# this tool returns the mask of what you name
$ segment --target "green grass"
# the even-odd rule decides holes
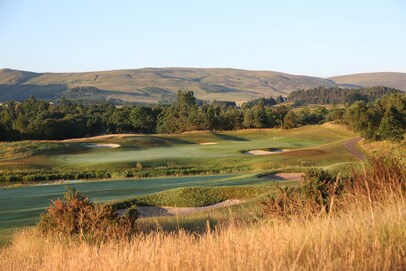
[[[356,136],[342,127],[333,125],[318,125],[289,130],[276,129],[250,130],[217,133],[209,132],[194,132],[175,135],[149,135],[120,138],[112,138],[105,140],[89,140],[82,142],[33,142],[1,143],[0,154],[10,153],[19,155],[4,155],[0,163],[0,170],[2,174],[13,176],[20,174],[34,174],[38,177],[45,176],[67,176],[71,179],[81,178],[87,172],[96,173],[88,176],[99,176],[120,178],[129,172],[138,176],[154,176],[232,172],[236,174],[134,179],[97,182],[81,182],[73,185],[92,200],[107,201],[133,199],[137,196],[138,203],[147,205],[201,206],[221,201],[229,197],[246,198],[256,197],[261,192],[267,189],[263,185],[273,185],[273,181],[256,177],[257,174],[268,172],[300,172],[309,167],[323,167],[336,172],[349,172],[350,166],[359,167],[359,161],[343,148],[343,142]],[[33,225],[37,220],[39,215],[49,205],[51,200],[62,196],[65,184],[58,185],[36,186],[0,190],[0,231],[8,237],[11,229],[27,225]],[[291,151],[263,156],[245,155],[241,150],[272,148],[288,149]],[[115,149],[92,149],[85,146],[92,142],[121,144],[122,147]],[[136,162],[142,162],[143,170],[135,169]],[[243,185],[258,185],[254,188],[237,188]],[[199,145],[205,142],[216,142],[216,145]],[[236,188],[207,188],[231,186]],[[63,175],[70,172],[75,174]],[[168,192],[153,194],[164,191]]]
[[[295,169],[302,170],[306,167],[313,166],[334,167],[339,170],[340,164],[359,161],[343,148],[344,141],[354,137],[353,133],[337,125],[326,124],[324,125],[308,126],[290,130],[277,129],[247,130],[216,133],[212,132],[194,132],[172,135],[136,135],[122,138],[92,139],[82,142],[75,141],[59,143],[42,141],[38,142],[31,141],[14,143],[1,143],[0,148],[0,153],[11,153],[8,159],[0,159],[0,170],[4,176],[14,176],[13,179],[8,178],[9,184],[3,182],[3,185],[10,185],[12,181],[27,181],[93,178],[93,179],[110,178],[170,176],[204,174],[231,173],[246,173],[268,171],[291,171]],[[247,155],[244,151],[256,149],[272,149],[289,149],[289,152],[278,153],[262,156]],[[88,148],[87,144],[96,142],[121,144],[121,148],[109,149],[96,149]],[[135,168],[138,162],[142,163],[142,171]],[[213,142],[218,144],[210,145],[199,145],[206,142]]]
[[[164,206],[187,207],[200,207],[213,204],[230,199],[235,199],[246,200],[254,198],[271,191],[275,191],[276,187],[274,185],[270,186],[269,185],[263,186],[248,186],[232,186],[210,187],[185,187],[166,191],[152,194],[138,196],[132,199],[117,201],[112,204],[113,208],[119,209],[127,208],[133,205],[142,206]],[[289,182],[287,183],[291,184],[293,183]]]
[[[121,140],[113,140],[108,142],[121,144],[122,148],[110,149],[92,149],[84,150],[80,153],[56,155],[51,157],[51,161],[64,167],[88,169],[97,167],[102,168],[124,166],[133,166],[137,161],[152,167],[166,166],[170,161],[176,165],[194,167],[198,166],[205,167],[249,167],[253,164],[268,161],[278,160],[282,161],[282,166],[288,164],[292,165],[290,158],[284,159],[287,154],[272,154],[272,156],[250,156],[241,152],[245,150],[273,148],[294,150],[305,148],[319,147],[334,142],[340,143],[337,147],[341,148],[341,141],[354,136],[350,132],[327,128],[323,126],[312,126],[287,131],[279,129],[257,130],[217,133],[206,132],[196,133],[188,133],[179,135],[145,136],[138,136]],[[312,154],[312,150],[294,154],[297,159],[304,159],[310,156],[319,156],[320,153]],[[338,161],[335,157],[329,157],[329,152],[326,151],[323,160],[328,160],[332,158],[332,164]],[[215,142],[215,145],[201,145],[196,143]],[[351,155],[346,155],[345,160],[352,159]],[[300,160],[295,165],[301,165]]]
[[[71,184],[62,184],[24,187],[0,190],[0,231],[6,232],[10,233],[11,230],[18,227],[34,225],[38,219],[40,214],[50,205],[51,201],[62,197],[66,186],[73,186],[94,201],[100,201],[104,202],[122,199],[127,199],[139,195],[145,195],[182,187],[215,187],[249,185],[274,185],[275,182],[265,179],[259,178],[252,174],[246,175],[233,175],[219,175],[203,176],[160,178],[134,179],[92,182],[82,182]],[[244,193],[235,189],[235,195],[244,195]],[[253,188],[253,196],[257,190]],[[259,192],[264,188],[258,188]],[[167,200],[171,199],[168,195]],[[151,200],[151,197],[145,197],[147,198]],[[251,191],[247,196],[251,195]]]

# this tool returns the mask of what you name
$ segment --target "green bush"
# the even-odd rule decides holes
[[[109,239],[128,237],[134,232],[135,221],[138,215],[138,211],[134,208],[127,210],[122,216],[109,205],[103,204],[96,204],[92,202],[78,191],[73,188],[66,188],[68,189],[64,196],[64,200],[55,200],[45,213],[40,216],[40,220],[38,224],[38,229],[43,233],[60,234],[68,236],[75,236],[87,241],[103,241]]]
[[[279,193],[275,196],[271,197],[262,203],[265,214],[288,219],[293,215],[306,217],[315,215],[323,211],[329,212],[332,197],[341,195],[344,188],[342,182],[335,178],[327,171],[320,169],[309,169],[304,172],[302,186],[298,188],[286,187],[288,188],[279,188]]]

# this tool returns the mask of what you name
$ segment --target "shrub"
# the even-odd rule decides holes
[[[38,226],[41,233],[53,233],[71,236],[77,236],[83,240],[92,241],[100,241],[119,238],[128,237],[133,233],[136,219],[138,214],[137,210],[133,208],[128,210],[122,215],[114,211],[111,206],[103,204],[96,204],[91,201],[74,188],[67,188],[67,191],[64,195],[64,200],[59,199],[52,202],[52,205],[48,208],[46,213],[42,214]]]
[[[302,177],[303,183],[302,190],[306,197],[310,199],[314,200],[317,205],[325,207],[327,211],[329,210],[331,197],[334,195],[340,195],[343,189],[343,185],[341,181],[334,177],[327,171],[320,169],[307,169]]]
[[[345,190],[354,195],[357,200],[362,200],[362,198],[372,204],[375,202],[381,202],[385,200],[392,199],[400,195],[402,198],[406,193],[406,160],[402,157],[381,156],[372,158],[367,173],[354,175],[350,182],[345,183]]]
[[[279,193],[275,196],[270,198],[264,202],[262,202],[263,209],[266,214],[284,218],[289,218],[294,215],[297,216],[309,217],[322,212],[329,212],[331,206],[332,198],[341,194],[343,190],[343,186],[342,182],[332,176],[331,174],[324,170],[318,169],[309,169],[302,175],[303,182],[302,186],[298,188],[289,187],[283,188],[278,187]]]

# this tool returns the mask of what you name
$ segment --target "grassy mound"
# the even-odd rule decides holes
[[[157,193],[139,196],[132,199],[112,202],[113,209],[122,209],[127,208],[133,205],[144,206],[165,206],[188,207],[201,207],[217,203],[229,199],[238,199],[245,200],[254,198],[271,191],[275,189],[275,188],[267,186],[226,186],[222,187],[189,187],[174,189]]]

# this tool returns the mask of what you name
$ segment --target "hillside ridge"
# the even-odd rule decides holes
[[[150,67],[138,69],[125,69],[105,71],[75,72],[44,72],[40,73],[9,69],[0,69],[0,101],[13,100],[22,100],[32,96],[38,99],[57,100],[64,98],[75,100],[86,100],[96,102],[111,100],[120,102],[143,103],[165,103],[173,101],[176,97],[177,91],[186,89],[194,91],[196,97],[202,100],[209,100],[246,101],[257,98],[282,95],[286,96],[294,90],[319,87],[345,86],[357,87],[373,85],[386,85],[406,90],[406,74],[398,73],[389,73],[388,78],[381,75],[387,73],[376,73],[380,75],[362,76],[363,80],[359,79],[359,75],[348,75],[326,78],[302,75],[296,75],[274,71],[250,70],[227,68],[188,68],[182,67],[154,68]],[[377,78],[374,82],[370,77]]]

